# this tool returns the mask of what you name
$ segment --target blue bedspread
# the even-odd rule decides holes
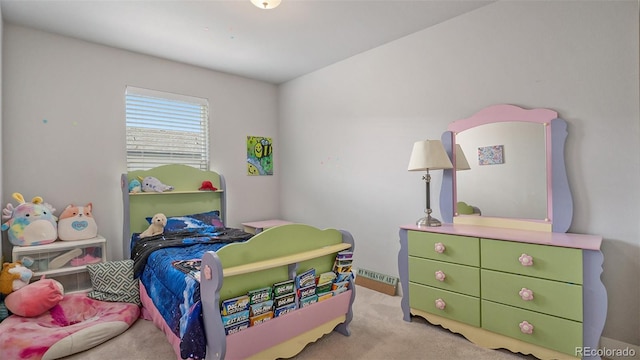
[[[211,236],[182,234],[181,237],[166,237],[159,236],[150,238],[138,239],[136,233],[132,238],[132,256],[136,270],[136,276],[139,276],[153,302],[169,327],[181,340],[180,350],[182,359],[205,359],[206,343],[200,298],[200,287],[197,281],[176,268],[171,264],[177,260],[200,259],[206,251],[216,251],[230,242],[247,240],[252,235],[233,228],[231,235],[220,237],[220,233]]]

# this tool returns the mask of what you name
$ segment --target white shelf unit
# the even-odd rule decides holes
[[[19,261],[26,257],[32,258],[34,262],[30,268],[33,272],[32,281],[39,280],[43,274],[47,278],[52,278],[62,283],[66,293],[91,289],[90,277],[86,268],[87,263],[80,261],[74,263],[73,259],[86,259],[90,257],[94,258],[94,262],[107,262],[106,239],[99,235],[94,238],[82,240],[64,241],[58,240],[52,243],[42,245],[28,246],[14,246],[12,252],[12,257],[13,261]]]

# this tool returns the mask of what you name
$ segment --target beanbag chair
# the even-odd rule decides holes
[[[11,315],[0,323],[0,359],[27,359],[32,360],[45,359],[56,359],[89,349],[102,343],[120,334],[129,328],[138,319],[140,310],[136,304],[128,303],[99,301],[88,297],[86,293],[74,293],[65,295],[63,299],[50,310],[36,317],[23,317],[16,315]]]

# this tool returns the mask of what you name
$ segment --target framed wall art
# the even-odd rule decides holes
[[[258,136],[247,136],[246,144],[247,146],[247,175],[252,176],[273,175],[273,143],[271,138]]]
[[[478,161],[479,165],[489,165],[504,164],[504,145],[495,145],[493,146],[478,147]]]

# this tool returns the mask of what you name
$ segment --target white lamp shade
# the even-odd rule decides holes
[[[414,143],[408,168],[409,171],[424,171],[428,170],[451,169],[453,166],[440,140],[426,140],[424,141],[419,141]]]
[[[281,2],[281,0],[251,0],[251,1],[255,6],[260,8],[263,9],[272,9],[278,7]]]
[[[456,144],[455,160],[456,162],[456,170],[467,170],[471,169],[469,164],[463,151],[460,145],[461,144]]]

